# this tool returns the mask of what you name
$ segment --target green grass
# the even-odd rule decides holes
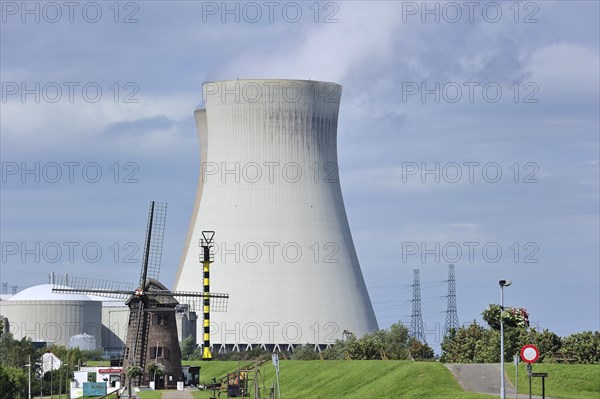
[[[161,399],[162,397],[162,391],[158,390],[159,391],[142,391],[138,393],[139,398],[142,399]]]
[[[93,367],[97,367],[110,366],[110,361],[108,360],[103,360],[101,361],[88,361],[85,363],[89,366]]]
[[[285,399],[301,398],[354,399],[386,398],[421,399],[470,399],[495,397],[462,391],[450,372],[442,364],[434,362],[382,361],[280,361],[281,396]],[[533,372],[546,372],[550,375],[546,380],[546,396],[567,399],[600,399],[600,365],[538,364],[534,364]],[[208,383],[213,377],[219,378],[237,369],[239,361],[214,361],[212,362],[185,362],[189,364],[201,366],[201,383]],[[275,369],[268,361],[262,366],[261,371],[264,375],[265,389],[261,390],[263,397],[268,397],[270,387],[275,380]],[[519,367],[519,393],[528,394],[527,375],[524,362]],[[145,391],[139,396],[143,399],[161,398],[161,391]],[[541,396],[541,378],[534,378],[533,394]],[[209,391],[192,392],[195,399],[208,399],[211,395]],[[506,364],[506,373],[514,386],[514,365]],[[242,367],[251,362],[241,362]]]
[[[539,364],[533,364],[533,373],[544,372],[549,374],[545,381],[546,396],[555,398],[574,399],[596,399],[600,398],[600,365],[572,364],[561,364],[541,363]],[[528,375],[525,363],[520,363],[518,367],[519,377],[519,385],[518,389],[519,393],[528,394],[529,390],[528,379]],[[541,396],[541,378],[532,378],[532,394]],[[515,381],[515,369],[514,364],[507,364],[505,371],[514,387]]]
[[[380,361],[280,361],[281,396],[286,399],[299,398],[305,399],[316,398],[332,399],[337,398],[351,399],[380,398],[466,399],[489,398],[493,396],[464,392],[450,373],[442,364],[434,362]],[[215,362],[193,363],[201,366],[201,383],[209,382],[212,377],[218,378],[238,368],[238,362]],[[262,396],[268,396],[270,388],[276,377],[274,368],[268,361],[261,370],[265,378],[265,390],[262,390]],[[197,392],[195,398],[202,399],[211,397],[209,392]]]

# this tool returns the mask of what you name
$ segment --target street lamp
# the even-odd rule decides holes
[[[504,330],[503,319],[502,314],[504,310],[503,292],[503,288],[510,286],[512,282],[509,280],[499,280],[499,284],[501,288],[501,294],[500,317],[500,347],[501,355],[500,353],[501,359],[501,378],[500,399],[506,399],[505,385],[504,372]]]
[[[29,363],[21,367],[28,367],[28,399],[32,399],[31,386],[31,355],[29,355],[29,359],[28,357]]]

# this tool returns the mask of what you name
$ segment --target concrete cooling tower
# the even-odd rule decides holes
[[[214,350],[244,350],[258,345],[270,349],[288,349],[295,344],[333,344],[347,330],[359,336],[378,328],[377,323],[359,265],[346,214],[339,181],[337,151],[337,125],[342,86],[334,83],[297,80],[237,80],[206,83],[203,88],[205,107],[194,112],[200,141],[201,169],[194,211],[176,281],[176,290],[197,291],[202,289],[203,277],[199,243],[202,230],[215,230],[215,257],[210,269],[210,291],[230,294],[227,313],[211,313],[211,344]],[[199,328],[198,342],[202,342]]]

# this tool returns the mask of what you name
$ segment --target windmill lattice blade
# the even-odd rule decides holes
[[[203,301],[206,294],[199,292],[185,292],[175,291],[170,294],[181,304],[187,304],[191,308],[189,309],[198,313],[202,313],[203,309]],[[209,293],[210,301],[210,312],[226,312],[227,310],[229,295],[227,294],[213,293]]]
[[[132,284],[128,283],[90,278],[83,277],[63,276],[56,276],[54,282],[52,292],[72,293],[103,296],[109,298],[122,299],[126,299],[133,294],[133,289]]]
[[[164,231],[166,221],[167,203],[153,202],[154,206],[152,210],[152,202],[149,213],[144,252],[144,256],[140,278],[140,285],[145,285],[144,276],[144,265],[147,264],[146,279],[159,279],[160,267],[162,255]]]

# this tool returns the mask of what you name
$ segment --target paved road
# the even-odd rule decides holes
[[[445,365],[453,374],[463,389],[467,391],[488,394],[499,395],[500,391],[500,364],[451,364],[445,363]],[[515,398],[515,389],[508,379],[505,379],[506,398]],[[519,394],[518,398],[528,398],[528,395]],[[526,380],[522,380],[520,384],[527,384]],[[541,399],[539,396],[532,396],[532,398]],[[546,399],[552,399],[547,396]]]
[[[164,399],[193,399],[193,397],[190,391],[178,391],[172,390],[174,391],[168,390],[170,391],[164,391],[162,397]]]

